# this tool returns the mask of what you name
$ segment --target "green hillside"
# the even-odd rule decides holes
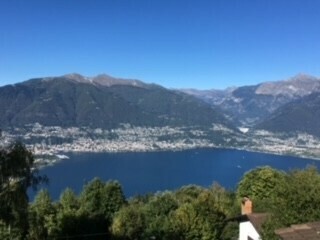
[[[232,127],[223,115],[208,104],[204,103],[200,100],[186,94],[174,91],[155,85],[142,84],[135,86],[132,84],[118,84],[114,83],[110,86],[89,81],[76,81],[66,77],[58,77],[56,78],[44,78],[34,79],[14,85],[5,86],[0,88],[0,121],[1,127],[16,126],[21,126],[37,122],[45,126],[84,126],[104,128],[111,128],[119,126],[122,123],[128,123],[137,126],[209,126],[213,123],[223,124]]]

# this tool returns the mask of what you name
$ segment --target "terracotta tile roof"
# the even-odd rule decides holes
[[[296,225],[292,225],[291,227],[276,230],[275,233],[283,240],[320,240],[320,221],[318,222],[314,222]]]

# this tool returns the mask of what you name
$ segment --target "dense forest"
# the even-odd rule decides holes
[[[206,188],[194,185],[184,186],[174,191],[158,192],[126,199],[120,183],[116,181],[109,181],[105,182],[96,178],[85,184],[78,195],[69,188],[62,192],[59,200],[53,202],[47,190],[39,190],[33,202],[29,202],[27,189],[32,187],[36,190],[40,185],[48,182],[46,176],[39,175],[34,165],[34,157],[20,142],[0,150],[0,239],[112,239],[116,240],[161,239],[201,240],[212,239],[237,239],[238,233],[238,223],[232,219],[240,215],[240,201],[245,196],[251,198],[254,204],[254,212],[269,212],[269,217],[263,226],[262,239],[277,239],[274,234],[275,229],[309,221],[320,220],[320,175],[317,169],[312,166],[302,170],[293,170],[287,173],[265,166],[254,169],[246,173],[240,181],[236,189],[228,190],[215,183]]]

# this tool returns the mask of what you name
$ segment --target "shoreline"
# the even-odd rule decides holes
[[[61,152],[55,155],[48,155],[53,159],[51,160],[46,159],[44,162],[37,161],[39,168],[50,166],[62,161],[66,161],[70,158],[69,155],[85,154],[96,153],[105,153],[109,154],[126,153],[145,153],[168,152],[179,152],[193,150],[198,150],[196,149],[203,150],[207,149],[210,150],[233,150],[265,154],[280,156],[296,157],[297,158],[309,160],[320,161],[320,157],[311,156],[295,154],[294,153],[290,154],[276,152],[268,151],[264,151],[252,148],[236,147],[214,146],[196,146],[192,147],[185,148],[161,149],[156,149],[134,150],[130,149],[118,151],[69,151]],[[39,159],[45,160],[44,159],[46,155],[42,155]]]

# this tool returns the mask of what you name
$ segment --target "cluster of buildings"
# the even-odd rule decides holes
[[[1,145],[7,144],[17,139],[21,139],[37,156],[46,155],[55,155],[65,152],[130,152],[137,151],[141,152],[167,150],[180,150],[196,148],[209,148],[218,147],[235,148],[270,153],[288,155],[295,155],[303,157],[316,157],[320,155],[320,139],[310,135],[299,133],[292,135],[277,134],[265,131],[248,131],[236,132],[221,125],[214,125],[210,128],[206,129],[194,127],[138,127],[127,124],[122,124],[119,128],[113,129],[94,129],[87,127],[75,127],[43,126],[37,123],[21,128],[1,131],[1,136],[0,141]]]
[[[262,130],[257,131],[252,131],[249,136],[250,140],[250,144],[249,149],[257,151],[265,152],[283,155],[294,155],[302,157],[319,158],[320,154],[320,139],[312,135],[305,133],[292,133],[288,134],[280,133],[274,133]]]

